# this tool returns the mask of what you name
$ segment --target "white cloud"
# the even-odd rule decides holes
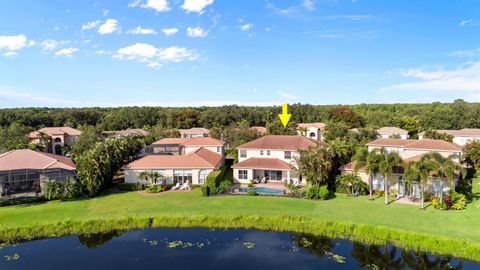
[[[105,16],[108,16],[109,12],[109,10],[108,9],[104,9],[102,13],[104,17]]]
[[[114,19],[107,19],[105,23],[101,25],[98,29],[98,33],[103,35],[108,34],[110,34],[119,30],[118,25],[118,21]]]
[[[64,48],[56,52],[55,53],[55,57],[59,57],[63,56],[67,57],[71,56],[78,51],[80,50],[77,48],[69,47],[71,48]]]
[[[7,102],[14,103],[25,104],[26,101],[29,101],[36,106],[50,106],[53,104],[68,106],[76,105],[81,106],[85,106],[85,103],[83,103],[76,101],[64,99],[55,98],[43,96],[39,96],[26,92],[16,91],[10,90],[0,89],[0,97],[5,98]]]
[[[162,63],[171,62],[180,62],[188,60],[195,60],[198,58],[198,54],[194,50],[190,50],[186,48],[178,47],[174,46],[166,48],[157,48],[152,45],[144,43],[138,43],[119,49],[113,57],[119,59],[125,59],[138,61],[145,64],[150,67],[155,68],[161,67]]]
[[[244,31],[249,31],[254,25],[250,23],[245,23],[247,24],[244,24],[240,26],[240,30],[246,32]]]
[[[162,28],[162,32],[168,37],[169,36],[171,36],[175,34],[179,31],[178,28],[165,28],[163,30]]]
[[[414,80],[413,82],[409,82],[392,85],[385,87],[384,90],[402,91],[400,90],[414,91],[423,90],[427,91],[460,92],[466,93],[473,97],[473,96],[480,97],[480,62],[474,62],[451,69],[438,68],[436,69],[416,68],[408,69],[400,71],[400,76]]]
[[[188,12],[193,12],[200,13],[209,5],[213,4],[214,2],[214,0],[185,0],[183,6],[182,4],[182,8]]]
[[[82,25],[82,31],[88,30],[98,27],[101,23],[100,19],[95,21],[87,22],[86,24]]]
[[[50,51],[56,49],[59,43],[55,40],[49,39],[42,41],[40,45],[42,46],[42,50],[45,51]]]
[[[298,97],[292,94],[282,91],[277,91],[277,94],[283,98],[288,99],[298,99]]]
[[[7,51],[9,52],[5,52],[3,55],[7,57],[12,57],[18,55],[18,53],[14,51]]]
[[[148,0],[145,2],[141,0],[136,0],[130,4],[129,3],[129,7],[138,7],[146,9],[152,9],[158,12],[168,12],[170,9],[167,0]]]
[[[203,28],[199,27],[188,27],[187,30],[187,35],[191,37],[205,37],[209,34]]]
[[[4,36],[0,36],[0,51],[5,50],[8,52],[11,52],[19,50],[27,46],[27,38],[25,35],[21,34],[20,35]]]
[[[128,34],[142,34],[147,35],[156,34],[158,33],[154,30],[149,28],[143,28],[140,26],[138,26],[135,28],[127,31]]]
[[[465,26],[470,25],[474,23],[474,19],[471,18],[471,19],[464,20],[459,23],[460,26]]]
[[[467,50],[455,51],[450,54],[452,56],[467,58],[472,58],[479,57],[480,55],[480,48],[476,49],[470,50]]]
[[[302,6],[306,9],[311,11],[314,10],[315,10],[315,0],[303,0],[302,2]]]

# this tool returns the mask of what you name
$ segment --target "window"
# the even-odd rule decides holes
[[[316,136],[317,135],[313,132],[310,132],[309,137],[311,138],[315,138]]]
[[[292,154],[291,151],[285,151],[284,154],[284,158],[287,159],[291,159],[292,158]]]
[[[203,184],[205,181],[208,175],[208,174],[207,170],[200,170],[199,173],[199,184]]]
[[[384,188],[384,180],[382,175],[378,174],[374,174],[373,176],[372,183],[373,184],[372,187],[373,190],[383,190]]]
[[[247,180],[248,178],[248,171],[246,170],[239,170],[238,172],[238,176],[240,180]]]
[[[217,147],[217,153],[221,153],[221,147]]]
[[[264,155],[264,151],[262,150],[260,150],[260,155]]]
[[[240,150],[240,157],[242,158],[246,158],[247,157],[247,153],[246,150]]]
[[[174,170],[174,183],[192,183],[192,171],[190,170]]]
[[[280,181],[282,180],[282,171],[278,171],[266,170],[265,173],[265,177],[267,180]]]
[[[270,153],[270,150],[267,150],[267,154],[269,157]]]

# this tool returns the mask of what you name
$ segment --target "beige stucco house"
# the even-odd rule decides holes
[[[140,156],[153,155],[183,155],[197,150],[200,148],[204,148],[211,151],[219,154],[224,156],[226,142],[208,137],[200,137],[196,138],[164,138],[157,141],[148,146],[140,152]]]
[[[318,123],[302,123],[298,124],[297,128],[297,132],[298,134],[310,139],[321,141],[323,141],[323,131],[326,125],[326,124],[316,122]]]
[[[453,136],[453,142],[461,146],[465,145],[469,142],[475,140],[480,140],[480,129],[466,128],[465,129],[457,130],[434,130],[437,132],[441,134],[447,134]],[[419,138],[419,140],[421,140],[425,139],[425,132],[422,132],[418,134]]]
[[[397,135],[401,138],[399,139],[408,139],[409,137],[408,131],[397,127],[382,127],[377,130],[378,136],[378,138],[385,139],[387,139]]]
[[[28,134],[31,144],[43,144],[45,147],[45,152],[57,154],[62,154],[62,148],[66,145],[72,146],[75,142],[77,138],[81,135],[81,131],[70,127],[46,127],[32,132]]]
[[[193,128],[187,129],[179,129],[180,137],[183,138],[197,138],[208,137],[209,135],[209,130],[205,128],[197,127]]]
[[[238,163],[233,165],[234,173],[234,181],[238,183],[250,183],[253,179],[261,180],[265,180],[273,182],[301,182],[301,177],[296,173],[297,165],[294,158],[298,155],[298,149],[307,149],[309,146],[319,142],[300,136],[274,135],[267,135],[237,147],[238,155]]]
[[[426,139],[422,140],[390,139],[377,139],[367,144],[369,152],[379,148],[384,148],[390,152],[397,152],[405,162],[420,160],[422,156],[428,153],[436,152],[445,157],[458,156],[462,154],[462,147],[456,144],[441,140],[436,140]],[[400,165],[394,172],[392,181],[388,183],[390,191],[396,191],[399,197],[410,195],[420,198],[420,188],[419,183],[412,183],[412,190],[408,190],[405,181],[402,180],[403,173],[403,169]],[[358,174],[362,181],[368,184],[371,177],[372,181],[372,186],[373,190],[384,190],[384,179],[380,174],[370,175],[365,171],[365,168],[360,168]],[[444,181],[444,185],[445,189],[454,189],[455,183],[448,185],[446,180],[432,176],[432,180],[430,185],[425,187],[425,191],[437,195],[440,193],[440,181]],[[342,173],[353,173],[355,168],[355,163],[349,163],[341,168]],[[458,159],[453,159],[458,162]]]

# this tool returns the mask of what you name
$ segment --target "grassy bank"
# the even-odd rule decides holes
[[[369,202],[366,197],[354,198],[338,195],[335,199],[327,201],[315,201],[284,198],[235,196],[201,197],[199,189],[191,192],[177,193],[169,193],[147,196],[136,193],[108,194],[97,198],[68,202],[53,202],[6,207],[0,208],[0,239],[33,238],[44,236],[59,236],[67,234],[77,234],[122,229],[140,228],[152,226],[187,227],[198,226],[236,228],[256,228],[260,229],[305,232],[381,244],[388,240],[400,246],[442,254],[448,254],[480,261],[480,209],[476,207],[479,203],[478,198],[463,211],[438,211],[430,207],[425,211],[420,211],[417,206],[403,205],[394,203],[388,206],[382,204],[382,198]],[[480,182],[475,181],[476,189]]]

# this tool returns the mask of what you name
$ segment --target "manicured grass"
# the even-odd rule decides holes
[[[391,241],[402,246],[439,253],[446,253],[461,257],[480,260],[480,210],[479,206],[480,180],[474,182],[476,197],[465,211],[441,211],[428,207],[426,211],[419,210],[417,206],[405,205],[393,203],[388,206],[383,205],[383,196],[371,202],[365,197],[353,198],[340,194],[332,200],[324,201],[272,197],[228,196],[202,197],[198,188],[190,192],[169,192],[158,195],[143,195],[133,192],[117,194],[107,194],[96,198],[67,202],[51,202],[32,205],[21,205],[0,208],[0,239],[27,238],[42,236],[55,236],[67,234],[101,231],[112,229],[140,228],[150,226],[166,226],[181,227],[198,226],[221,227],[252,227],[263,229],[298,231],[353,239],[376,243]]]

